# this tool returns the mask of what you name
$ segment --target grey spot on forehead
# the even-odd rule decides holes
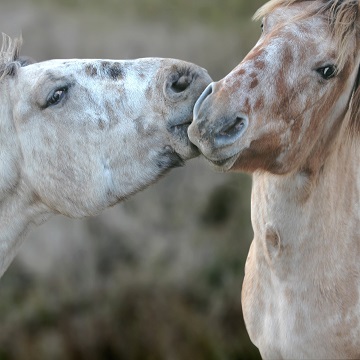
[[[124,66],[119,62],[105,61],[96,61],[98,62],[85,64],[85,72],[87,76],[92,77],[100,76],[109,78],[112,80],[119,80],[124,78],[125,74],[124,70]]]
[[[87,64],[85,68],[85,72],[87,76],[93,77],[97,76],[98,72],[97,68],[92,64]]]
[[[74,62],[72,61],[65,61],[61,64],[66,68],[68,68],[74,66]]]
[[[124,73],[122,65],[120,63],[116,62],[102,61],[100,67],[101,65],[101,72],[113,80],[119,80],[123,78],[124,77]]]

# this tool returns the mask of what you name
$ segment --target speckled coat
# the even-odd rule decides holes
[[[251,339],[266,359],[360,359],[360,159],[359,124],[360,90],[358,86],[360,21],[359,1],[350,0],[307,1],[295,0],[272,0],[261,9],[256,16],[263,19],[263,32],[259,41],[241,63],[223,79],[209,85],[195,105],[195,119],[188,131],[190,139],[216,168],[225,171],[246,171],[253,174],[253,184],[251,206],[254,237],[247,260],[242,293],[242,303],[245,322]]]
[[[211,80],[205,69],[179,60],[152,58],[125,61],[105,60],[51,60],[32,64],[18,56],[20,43],[4,36],[0,57],[0,172],[0,275],[4,272],[15,255],[25,232],[31,224],[41,222],[51,214],[61,214],[73,217],[93,215],[151,184],[173,167],[181,166],[184,161],[197,155],[198,151],[188,140],[186,130],[192,119],[194,102]]]

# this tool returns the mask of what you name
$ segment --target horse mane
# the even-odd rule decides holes
[[[19,56],[22,43],[22,37],[12,39],[7,35],[3,33],[2,36],[2,45],[0,51],[0,81],[6,76],[15,74],[17,68],[21,66],[20,56]]]

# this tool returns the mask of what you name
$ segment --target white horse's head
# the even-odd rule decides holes
[[[179,60],[152,58],[124,61],[102,60],[54,60],[29,64],[18,57],[18,45],[5,38],[0,61],[0,137],[1,145],[0,166],[2,177],[0,184],[0,194],[1,198],[18,187],[19,183],[33,194],[34,198],[53,212],[78,217],[95,214],[106,207],[112,205],[152,183],[170,169],[182,165],[184,161],[197,155],[197,149],[188,141],[187,128],[192,120],[193,107],[198,97],[211,80],[206,71],[198,66]]]

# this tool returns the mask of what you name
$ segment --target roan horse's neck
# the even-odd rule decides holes
[[[247,328],[252,341],[263,350],[262,354],[263,358],[294,358],[300,354],[305,358],[329,358],[329,353],[335,357],[358,358],[360,328],[357,316],[359,303],[360,245],[360,176],[359,172],[360,156],[359,146],[354,139],[352,144],[346,137],[338,141],[336,147],[317,171],[309,173],[299,171],[289,176],[275,176],[263,173],[254,174],[252,197],[252,220],[254,236],[246,263],[242,295],[243,312]]]
[[[332,259],[339,264],[340,259],[349,260],[348,253],[354,253],[355,249],[360,250],[358,234],[360,226],[360,202],[359,195],[360,187],[359,164],[360,158],[357,143],[350,141],[337,139],[337,144],[321,166],[311,173],[299,171],[287,176],[278,176],[262,173],[254,174],[253,180],[252,203],[252,220],[255,236],[254,241],[260,243],[264,251],[264,255],[272,265],[281,264],[278,270],[284,275],[290,276],[292,272],[296,275],[303,269],[303,274],[309,273],[310,277],[316,274],[321,276],[321,271],[311,269],[311,263],[318,267],[322,259]]]

